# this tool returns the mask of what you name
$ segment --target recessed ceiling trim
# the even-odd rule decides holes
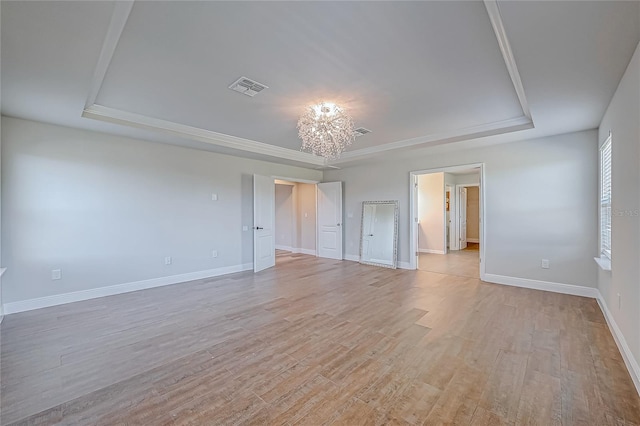
[[[517,118],[484,124],[455,131],[450,131],[394,142],[373,147],[356,150],[343,153],[340,158],[329,163],[331,165],[339,164],[358,159],[367,157],[387,151],[404,149],[412,147],[424,146],[433,146],[448,143],[479,138],[533,128],[533,123],[527,116],[522,116]]]
[[[135,1],[130,1],[119,1],[115,2],[112,16],[94,72],[89,91],[87,100],[85,104],[85,108],[94,104],[101,88],[108,69],[118,43]]]
[[[532,123],[532,127],[534,127],[530,109],[526,97],[523,85],[510,44],[508,40],[497,2],[497,0],[483,0],[492,25],[504,60],[522,109],[523,113]]]
[[[228,135],[151,117],[94,104],[83,111],[82,117],[154,131],[170,135],[243,151],[301,162],[313,165],[323,166],[327,163],[324,158],[307,153],[293,150],[251,140]]]
[[[95,104],[99,92],[116,48],[133,6],[134,0],[116,2],[114,10],[104,43],[95,70],[85,108],[82,113],[83,117],[134,127],[141,128],[229,148],[321,166],[329,165],[325,159],[311,154],[260,142],[237,137],[128,112]],[[488,123],[470,128],[461,129],[404,140],[368,148],[359,149],[343,153],[339,159],[332,161],[331,165],[340,164],[392,150],[422,146],[430,146],[533,128],[534,126],[524,89],[506,33],[496,0],[483,0],[501,52],[524,116],[513,119]]]

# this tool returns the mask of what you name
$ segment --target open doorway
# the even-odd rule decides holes
[[[480,278],[484,275],[481,261],[482,245],[482,205],[481,201],[482,189],[481,183],[482,165],[474,165],[444,168],[411,173],[412,185],[412,198],[411,202],[413,215],[412,242],[415,249],[415,262],[412,266],[419,270],[473,278]]]
[[[276,263],[288,262],[296,259],[303,255],[316,255],[316,214],[317,210],[316,201],[316,184],[299,182],[281,179],[275,179],[275,241]]]

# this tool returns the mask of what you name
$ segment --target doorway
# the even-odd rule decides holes
[[[414,172],[411,173],[411,202],[412,220],[411,235],[412,251],[416,253],[411,259],[413,268],[425,271],[472,278],[482,278],[484,274],[484,265],[481,261],[483,252],[482,187],[483,164],[451,167]]]
[[[286,256],[289,260],[303,254],[342,260],[343,255],[342,208],[342,182],[329,182],[321,183],[280,177],[253,175],[253,228],[254,232],[253,245],[254,273],[276,266],[276,260],[281,263]]]

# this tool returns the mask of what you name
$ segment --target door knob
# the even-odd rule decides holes
[[[341,226],[340,222],[339,224],[338,222],[337,226]]]
[[[256,226],[256,227],[253,228],[256,230],[260,230],[264,229],[264,228]]]
[[[368,236],[374,236],[374,234],[368,234]]]

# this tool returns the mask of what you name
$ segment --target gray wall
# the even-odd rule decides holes
[[[596,286],[596,267],[593,258],[597,252],[597,171],[597,132],[593,130],[493,146],[472,150],[442,152],[414,151],[410,157],[325,172],[325,181],[344,180],[345,216],[345,254],[357,256],[360,224],[358,213],[349,218],[349,213],[360,212],[361,201],[399,199],[399,262],[409,262],[410,233],[409,188],[409,172],[415,171],[477,163],[485,163],[485,173],[486,273],[592,287]],[[551,269],[540,269],[541,258],[550,259]]]
[[[611,263],[612,271],[604,271],[598,268],[598,287],[606,303],[635,357],[636,361],[640,363],[640,214],[640,123],[640,55],[638,47],[602,120],[599,133],[599,143],[604,143],[611,129],[612,135],[612,259]],[[620,306],[618,302],[618,293],[620,297]]]
[[[322,172],[313,170],[246,159],[11,118],[2,117],[2,132],[2,265],[9,267],[3,279],[3,302],[7,303],[46,296],[167,276],[252,263],[253,237],[253,203],[252,174],[285,176],[308,180],[322,180]],[[51,269],[62,269],[62,280],[51,281]],[[171,265],[164,265],[165,255],[174,258]],[[218,250],[218,258],[212,258],[211,251]],[[218,201],[212,201],[212,193],[218,194]],[[249,231],[242,231],[242,225],[249,226]]]

